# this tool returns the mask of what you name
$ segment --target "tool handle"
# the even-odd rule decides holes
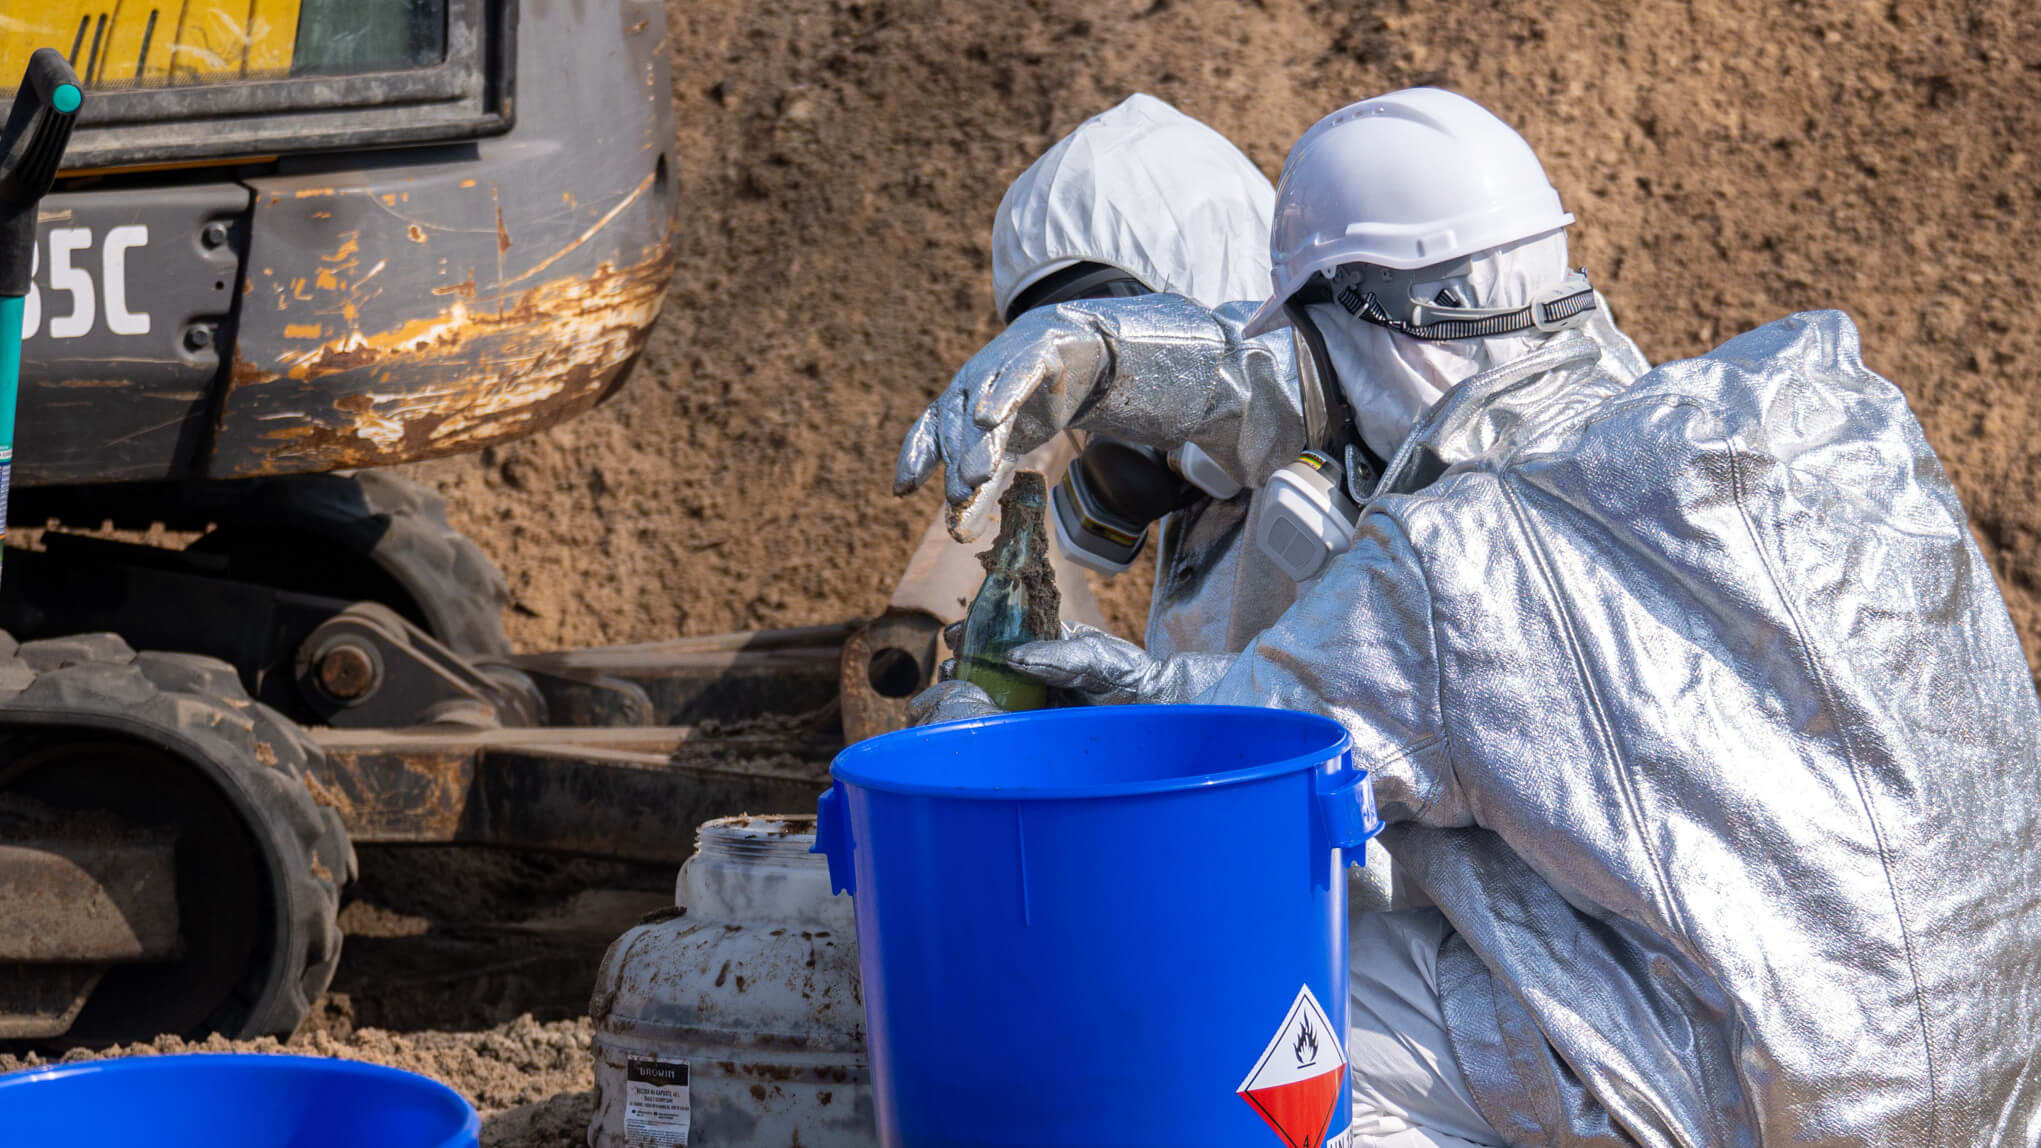
[[[0,136],[0,296],[22,297],[27,294],[31,275],[37,204],[51,188],[84,96],[74,71],[64,57],[54,49],[41,48],[32,55]]]
[[[50,191],[84,97],[74,70],[60,52],[44,47],[33,53],[0,135],[0,546],[4,546],[25,301],[31,283],[39,201]]]

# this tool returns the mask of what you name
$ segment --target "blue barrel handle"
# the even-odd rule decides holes
[[[809,852],[826,854],[833,894],[855,893],[854,847],[849,816],[841,784],[833,782],[818,800],[816,841]]]
[[[1331,846],[1350,851],[1352,864],[1364,864],[1363,846],[1382,829],[1368,770],[1356,770],[1335,788],[1318,794],[1320,814]]]

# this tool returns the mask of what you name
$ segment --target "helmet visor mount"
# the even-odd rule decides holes
[[[1526,305],[1512,308],[1476,307],[1468,305],[1474,296],[1468,280],[1472,260],[1465,259],[1408,270],[1357,263],[1341,265],[1321,289],[1355,318],[1425,342],[1495,337],[1532,330],[1554,333],[1584,324],[1595,308],[1595,294],[1584,267],[1539,293]]]

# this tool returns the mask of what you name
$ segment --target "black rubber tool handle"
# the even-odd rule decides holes
[[[26,296],[30,282],[38,203],[51,189],[83,97],[75,72],[62,54],[48,47],[34,51],[0,135],[0,296]]]

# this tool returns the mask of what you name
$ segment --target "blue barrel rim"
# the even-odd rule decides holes
[[[13,1088],[102,1074],[134,1076],[188,1069],[199,1065],[286,1071],[331,1080],[337,1077],[372,1078],[400,1085],[449,1104],[464,1114],[460,1126],[438,1141],[434,1148],[479,1143],[480,1119],[475,1106],[448,1084],[422,1074],[366,1061],[282,1053],[194,1052],[114,1058],[29,1067],[0,1074],[0,1093]]]
[[[1140,705],[1080,707],[1012,713],[888,732],[844,748],[831,762],[832,780],[887,794],[974,800],[1022,801],[1120,798],[1209,789],[1255,782],[1311,768],[1351,752],[1351,735],[1341,723],[1324,715],[1275,707],[1204,705]],[[856,770],[857,760],[875,754],[885,754],[897,741],[914,739],[945,731],[965,732],[1028,723],[1098,720],[1102,715],[1164,712],[1186,719],[1252,714],[1258,719],[1314,726],[1332,736],[1324,749],[1289,756],[1238,769],[1207,774],[1189,774],[1160,779],[1083,786],[989,787],[964,783],[948,785],[875,779]]]

